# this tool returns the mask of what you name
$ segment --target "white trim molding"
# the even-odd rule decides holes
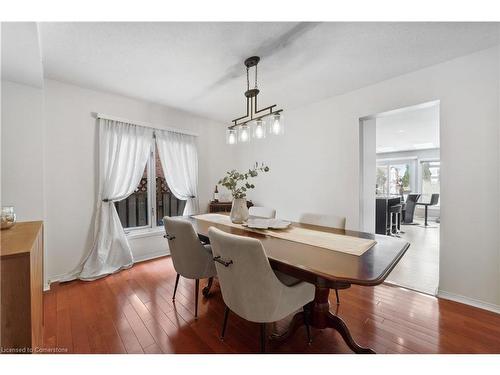
[[[158,258],[171,255],[168,249],[167,249],[165,250],[160,251],[134,258],[134,264]]]
[[[154,259],[159,258],[170,255],[170,251],[167,249],[139,257],[134,257],[134,264]],[[43,291],[45,292],[50,290],[50,286],[52,283],[59,282],[59,281],[62,277],[66,275],[67,274],[60,274],[62,275],[57,275],[49,279],[44,285]]]
[[[159,227],[151,228],[131,229],[125,229],[125,233],[127,238],[130,239],[142,238],[147,237],[158,236],[162,236],[165,234],[165,230],[163,226]]]
[[[453,301],[471,306],[482,309],[490,311],[495,313],[500,314],[500,305],[493,304],[468,297],[448,292],[442,290],[438,290],[437,298],[440,298]]]

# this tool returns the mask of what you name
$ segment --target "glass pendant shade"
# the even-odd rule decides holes
[[[260,139],[265,138],[266,134],[266,128],[263,120],[262,119],[258,119],[255,122],[254,126],[253,124],[253,137],[256,139]]]
[[[243,143],[249,142],[251,137],[250,130],[250,126],[249,128],[248,124],[244,124],[240,126],[238,130],[238,142]]]
[[[237,133],[236,129],[227,129],[226,132],[226,143],[231,145],[237,143]]]
[[[254,139],[261,139],[265,138],[267,134],[280,135],[284,134],[284,125],[282,113],[283,109],[278,109],[276,105],[272,105],[264,108],[258,108],[257,101],[257,97],[260,92],[258,88],[257,70],[257,66],[261,58],[258,56],[252,56],[244,60],[244,65],[246,69],[246,89],[245,93],[246,101],[246,114],[237,118],[232,121],[233,125],[229,125],[226,137],[226,143],[230,144],[243,143],[247,143]],[[250,83],[250,70],[254,71],[255,84],[252,89]]]
[[[268,121],[269,133],[275,135],[280,135],[284,134],[284,119],[282,114],[281,113],[277,113],[270,116]]]

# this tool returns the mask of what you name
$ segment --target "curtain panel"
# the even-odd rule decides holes
[[[164,130],[155,130],[156,142],[159,155],[167,183],[170,189],[176,198],[187,201],[184,211],[184,215],[189,215],[199,213],[198,184],[198,159],[196,143],[196,136]]]
[[[64,277],[61,281],[78,278],[84,280],[93,280],[113,273],[133,265],[133,256],[114,204],[114,202],[124,199],[134,192],[139,183],[148,160],[153,140],[153,129],[111,120],[99,119],[99,188],[94,227],[94,241],[89,253],[75,270]]]

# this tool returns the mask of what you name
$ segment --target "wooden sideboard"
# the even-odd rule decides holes
[[[213,201],[209,203],[209,213],[226,212],[230,212],[232,207],[232,202],[213,202]],[[253,204],[251,201],[247,201],[247,207],[249,208],[253,206]]]
[[[1,274],[1,338],[0,345],[4,353],[29,353],[42,347],[43,333],[43,222],[39,221],[19,222],[13,228],[1,230],[1,256],[0,260]]]

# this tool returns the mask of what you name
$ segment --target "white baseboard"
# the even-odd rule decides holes
[[[163,250],[161,251],[145,255],[138,257],[134,257],[134,264],[137,263],[154,259],[170,255],[170,252],[167,250]],[[65,275],[63,274],[52,277],[48,282],[47,281],[44,285],[43,291],[45,292],[50,290],[50,284],[56,282],[57,282]]]
[[[43,293],[44,292],[46,292],[50,290],[50,283],[46,282],[48,283],[44,283]]]
[[[468,297],[448,292],[442,290],[438,290],[437,298],[440,298],[450,300],[468,305],[500,314],[500,305],[493,304]]]
[[[145,255],[138,257],[134,257],[134,263],[136,263],[154,259],[169,255],[170,255],[170,252],[167,250],[163,250],[161,251]]]

